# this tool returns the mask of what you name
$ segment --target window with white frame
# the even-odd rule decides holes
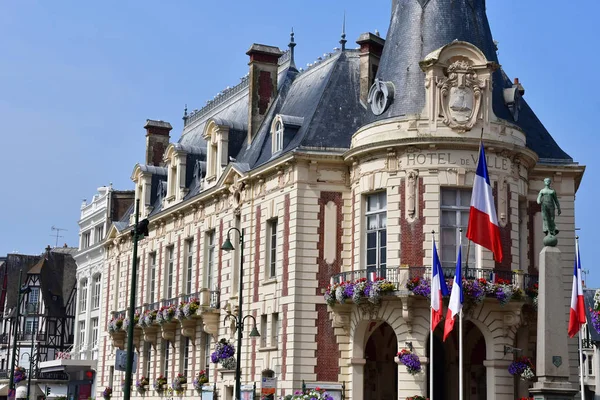
[[[169,355],[170,345],[169,341],[165,340],[162,341],[163,362],[163,374],[166,379],[168,377],[169,361]]]
[[[87,231],[82,234],[81,244],[81,248],[84,249],[90,247],[91,243],[91,231]]]
[[[40,288],[36,287],[31,287],[31,292],[29,293],[28,302],[31,304],[37,304],[39,301]]]
[[[277,237],[278,219],[272,219],[268,221],[268,234],[267,238],[268,244],[268,249],[267,253],[268,261],[268,278],[276,278],[277,256]]]
[[[441,262],[443,267],[451,269],[455,267],[457,258],[458,248],[461,238],[460,230],[462,229],[462,256],[463,266],[467,261],[469,265],[474,266],[476,259],[474,248],[469,252],[468,261],[466,258],[466,250],[468,243],[466,237],[466,232],[468,224],[471,195],[471,189],[447,188],[441,188],[441,218],[440,225],[441,233],[440,238]]]
[[[186,339],[181,341],[181,353],[183,358],[182,367],[182,374],[187,377],[189,372],[189,364],[190,344],[190,340],[189,336],[184,338]]]
[[[96,274],[93,279],[92,298],[92,309],[96,310],[100,307],[101,289],[101,274]]]
[[[588,362],[588,374],[589,376],[593,376],[594,375],[593,360],[593,356],[592,354],[588,354],[587,356]]]
[[[279,334],[280,326],[281,326],[280,322],[279,315],[278,313],[273,313],[272,315],[271,328],[271,346],[276,347],[274,346],[278,346]]]
[[[38,327],[38,322],[39,322],[37,317],[27,317],[25,320],[25,333],[28,334],[33,334],[37,331]]]
[[[206,233],[206,239],[207,244],[206,248],[207,254],[205,266],[205,279],[206,287],[210,290],[214,289],[215,279],[214,275],[215,259],[215,230]]]
[[[98,243],[102,241],[104,236],[104,226],[103,224],[95,227],[95,231],[94,233],[95,239],[95,243]]]
[[[283,141],[284,127],[281,121],[278,121],[275,126],[275,130],[273,136],[273,153],[280,152],[283,148]]]
[[[145,342],[144,345],[144,357],[143,376],[148,377],[150,376],[150,374],[152,367],[152,346],[150,342]]]
[[[86,311],[87,307],[87,300],[88,280],[84,278],[81,282],[80,287],[80,313],[82,313]]]
[[[186,240],[186,293],[191,295],[192,291],[192,286],[193,264],[193,245],[194,243],[192,239]]]
[[[85,343],[86,333],[85,321],[79,321],[79,343],[81,347],[82,349]]]
[[[378,192],[366,196],[366,265],[368,272],[376,272],[377,276],[385,277],[387,255],[386,251],[387,247],[387,192]]]
[[[94,317],[91,321],[92,340],[91,342],[92,348],[97,348],[98,346],[99,332],[99,319]]]
[[[264,347],[263,348],[267,346],[267,316],[268,315],[265,314],[261,315],[260,326],[260,347]]]
[[[205,332],[203,336],[204,350],[204,364],[202,369],[206,369],[208,375],[208,370],[210,365],[211,359],[211,338],[210,334],[206,333]]]
[[[155,251],[149,255],[149,269],[148,280],[149,278],[148,287],[148,303],[151,304],[156,301],[156,268],[157,256]]]
[[[170,299],[174,297],[173,287],[174,283],[174,246],[167,247],[167,262],[166,275],[167,273],[166,280],[166,299]]]

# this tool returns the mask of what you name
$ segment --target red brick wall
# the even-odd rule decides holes
[[[400,238],[401,244],[401,263],[411,266],[423,266],[424,253],[423,244],[425,240],[425,235],[423,229],[425,219],[422,215],[425,206],[424,195],[425,191],[422,179],[418,178],[418,208],[416,217],[411,223],[406,219],[405,184],[403,179],[399,185],[400,205],[400,219],[399,224],[401,228]],[[395,239],[388,236],[388,242]],[[396,266],[387,266],[391,268]]]
[[[290,198],[289,194],[286,194],[284,200],[284,215],[283,238],[283,244],[282,277],[283,284],[282,285],[282,296],[288,296],[289,265],[289,247],[290,225]]]
[[[256,344],[257,340],[251,340],[251,374],[249,378],[249,381],[254,381],[256,374]],[[253,310],[252,314],[255,319],[256,319],[257,314],[257,310]]]
[[[508,202],[506,218],[507,222],[505,227],[500,226],[500,236],[503,254],[503,259],[502,263],[495,262],[495,269],[506,271],[510,271],[512,262],[512,241],[511,237],[512,225],[510,221],[511,209],[510,204],[512,196],[509,183],[506,185],[507,197],[507,204]],[[498,182],[495,182],[492,192],[497,213],[498,221],[500,217],[498,210]]]
[[[318,248],[318,254],[317,263],[319,267],[317,275],[318,286],[315,295],[321,296],[321,288],[325,288],[329,283],[330,277],[335,274],[340,273],[342,261],[341,257],[342,247],[342,234],[343,236],[342,223],[343,219],[342,212],[343,201],[341,192],[322,192],[319,201],[320,210],[317,217],[319,221],[317,250]],[[315,305],[317,313],[316,328],[317,326],[317,360],[316,371],[318,381],[338,381],[340,350],[335,338],[331,322],[328,316],[326,304]],[[337,233],[335,259],[332,264],[328,264],[324,258],[325,205],[331,201],[336,205]]]
[[[535,252],[534,243],[535,237],[534,230],[534,218],[537,213],[541,212],[541,205],[534,201],[529,201],[527,213],[528,213],[528,224],[527,222],[528,232],[527,242],[528,246],[528,254],[529,264],[527,272],[531,274],[538,274],[537,270],[535,266],[535,258],[534,256]]]
[[[273,93],[273,81],[271,78],[271,73],[268,71],[260,71],[259,78],[258,86],[258,90],[259,102],[258,101],[259,111],[260,115],[264,115],[266,112],[271,101]]]
[[[261,221],[261,207],[257,205],[256,210],[256,216],[255,237],[254,270],[254,286],[253,301],[256,302],[259,300],[259,282],[260,260],[260,243]]]

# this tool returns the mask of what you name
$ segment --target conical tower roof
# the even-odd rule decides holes
[[[428,54],[456,40],[468,42],[479,48],[490,62],[498,62],[495,45],[486,14],[485,0],[392,0],[392,12],[390,24],[377,75],[378,80],[394,83],[394,100],[385,112],[378,116],[371,115],[372,121],[423,113],[425,98],[424,72],[420,69],[419,62],[425,59]],[[512,82],[500,68],[493,73],[493,110],[496,116],[522,128],[527,136],[527,146],[538,153],[540,159],[557,160],[564,162],[572,162],[571,158],[559,147],[526,103],[522,101],[521,111],[516,122],[504,101],[503,89],[512,87]]]

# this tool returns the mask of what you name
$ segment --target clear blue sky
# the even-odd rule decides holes
[[[184,103],[191,109],[199,108],[226,86],[233,86],[248,72],[246,51],[254,41],[286,48],[292,25],[296,33],[297,65],[304,66],[338,45],[344,9],[346,14],[349,45],[364,31],[387,31],[392,0],[353,1],[348,0],[176,1],[18,1],[0,1],[0,107],[2,168],[0,172],[0,255],[15,251],[39,254],[47,244],[53,244],[51,225],[67,229],[61,241],[77,246],[79,209],[83,198],[91,199],[97,187],[111,183],[118,189],[132,189],[130,175],[136,162],[143,161],[145,140],[143,126],[146,118],[167,120],[173,125],[172,142],[180,138]],[[600,61],[597,33],[600,4],[595,0],[577,0],[574,7],[558,0],[487,0],[488,14],[494,37],[499,43],[499,60],[510,77],[519,77],[526,90],[525,98],[560,145],[587,170],[577,197],[577,224],[580,228],[583,268],[592,270],[598,193],[599,140],[595,119],[600,109],[595,70]],[[588,278],[589,286],[600,286],[600,275],[594,271]]]

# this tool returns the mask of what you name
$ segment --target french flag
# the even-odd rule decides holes
[[[473,185],[469,218],[466,237],[472,241],[492,251],[497,262],[502,263],[503,254],[500,236],[500,232],[488,172],[486,159],[483,144],[481,142],[480,149],[479,160]]]
[[[443,317],[442,304],[442,297],[448,295],[448,289],[444,277],[443,272],[436,248],[435,239],[433,242],[433,261],[431,287],[431,331],[434,331],[436,327]]]
[[[574,337],[579,331],[582,325],[586,323],[584,300],[582,285],[581,267],[579,251],[579,248],[577,244],[575,264],[574,265],[574,276],[572,288],[572,293],[570,309],[570,314],[568,332],[569,337]]]
[[[462,265],[461,254],[461,247],[459,247],[454,280],[450,297],[448,309],[445,322],[443,340],[444,342],[453,329],[454,323],[454,317],[459,313],[462,308],[463,301],[462,280],[461,263]]]

